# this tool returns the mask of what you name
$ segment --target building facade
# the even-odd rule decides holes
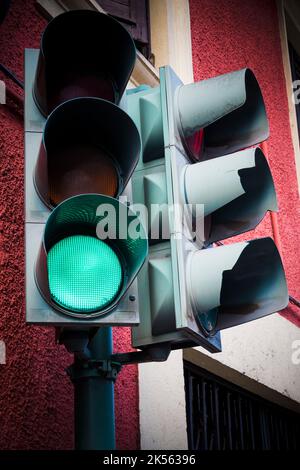
[[[270,124],[270,137],[267,143],[268,157],[275,183],[279,202],[278,225],[283,262],[285,267],[290,295],[299,299],[300,263],[299,204],[300,160],[298,118],[299,110],[294,99],[299,71],[300,43],[300,9],[296,0],[267,0],[263,2],[256,0],[151,0],[143,2],[146,14],[135,14],[131,33],[136,34],[135,25],[142,24],[141,33],[137,38],[140,53],[130,84],[131,88],[144,83],[154,86],[158,84],[158,67],[170,64],[185,84],[249,66],[257,77],[263,92]],[[0,340],[4,342],[6,350],[6,364],[0,364],[1,384],[0,389],[0,449],[68,449],[73,447],[73,389],[64,369],[73,361],[62,346],[56,346],[54,330],[25,326],[24,295],[24,275],[23,182],[24,160],[23,129],[23,94],[19,87],[1,73],[0,78],[6,84],[6,104],[0,105],[0,225],[0,310]],[[300,413],[300,365],[295,354],[300,338],[300,309],[290,303],[284,312],[223,332],[223,353],[213,355],[200,348],[173,352],[166,363],[124,367],[116,383],[116,407],[117,447],[123,449],[183,449],[194,446],[191,436],[188,370],[212,375],[283,410]],[[8,15],[0,26],[0,62],[23,80],[24,48],[38,48],[41,34],[50,18],[69,8],[103,8],[115,13],[113,1],[59,1],[12,0]],[[115,351],[130,351],[130,329],[114,329]],[[274,236],[274,228],[269,214],[255,231],[237,239]],[[132,11],[115,14],[124,19]]]

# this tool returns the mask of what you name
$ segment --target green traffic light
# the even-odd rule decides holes
[[[120,261],[114,250],[104,242],[91,236],[81,235],[75,235],[63,239],[53,246],[49,251],[47,259],[49,286],[51,297],[57,304],[68,310],[81,313],[91,313],[102,309],[107,306],[114,300],[118,293],[122,283],[123,274]]]

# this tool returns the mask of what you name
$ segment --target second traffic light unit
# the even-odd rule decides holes
[[[269,134],[268,122],[260,89],[252,70],[246,69],[185,86],[169,66],[160,69],[160,86],[154,89],[128,91],[128,110],[139,129],[142,140],[142,156],[133,177],[133,199],[136,204],[146,204],[149,213],[144,212],[144,226],[148,233],[150,246],[149,259],[139,275],[139,294],[144,300],[140,326],[133,329],[133,345],[140,348],[167,343],[174,349],[200,345],[213,352],[221,351],[220,330],[242,324],[280,310],[287,305],[288,299],[286,281],[280,256],[272,238],[263,238],[214,248],[213,243],[255,228],[269,210],[277,210],[276,196],[272,177],[266,158],[260,148],[245,149],[265,140]]]

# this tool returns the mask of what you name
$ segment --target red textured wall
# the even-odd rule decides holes
[[[68,449],[73,447],[73,390],[64,370],[72,361],[72,357],[65,352],[63,347],[55,345],[53,329],[26,326],[25,321],[24,296],[24,241],[23,199],[24,195],[23,179],[24,161],[22,108],[9,99],[6,105],[0,105],[0,340],[5,340],[7,351],[7,365],[0,365],[0,449]],[[15,72],[18,77],[23,81],[23,60],[24,48],[39,48],[39,40],[46,23],[34,6],[34,0],[13,0],[11,9],[5,21],[0,28],[0,62]],[[123,449],[136,449],[139,445],[138,399],[137,367],[131,366],[124,369],[117,380],[116,396],[117,447]],[[130,329],[115,330],[115,351],[128,350],[130,343]],[[23,97],[21,90],[0,74],[0,79],[4,80],[8,88]]]
[[[0,339],[5,341],[7,349],[7,365],[0,365],[0,448],[45,449],[64,449],[73,447],[73,410],[72,387],[63,370],[73,361],[63,347],[54,345],[54,332],[50,329],[26,326],[24,304],[23,160],[23,132],[22,109],[9,101],[7,105],[0,105]],[[279,226],[283,249],[283,256],[291,294],[300,297],[299,286],[300,273],[299,254],[299,208],[294,157],[289,126],[287,100],[282,64],[276,7],[274,0],[190,0],[194,71],[196,80],[248,66],[253,69],[261,85],[265,99],[271,127],[271,136],[268,142],[271,166],[277,189],[280,208]],[[0,62],[12,69],[23,80],[23,52],[25,47],[38,47],[41,33],[46,24],[34,7],[34,0],[13,0],[11,10],[5,22],[0,28]],[[117,380],[116,393],[117,442],[118,448],[131,449],[138,447],[139,439],[137,369],[131,366],[124,369]],[[129,329],[115,330],[115,346],[117,351],[129,349],[130,340]],[[255,232],[246,234],[249,238],[271,234],[270,217],[266,218]],[[299,310],[289,308],[284,313],[289,319],[300,324]],[[5,79],[8,87],[22,96],[19,89],[1,75],[0,79]]]
[[[195,81],[247,67],[254,71],[262,89],[270,122],[270,137],[268,141],[269,160],[277,191],[279,207],[279,223],[283,260],[287,276],[290,295],[300,298],[299,282],[300,278],[300,226],[299,202],[294,154],[291,137],[289,122],[288,105],[282,59],[278,19],[275,0],[190,0],[190,7],[194,77]],[[240,238],[248,239],[264,236],[272,236],[272,232],[269,214],[257,229]],[[282,314],[291,321],[300,326],[300,310],[290,305]]]

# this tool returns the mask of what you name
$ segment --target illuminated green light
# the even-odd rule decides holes
[[[73,312],[85,313],[99,311],[106,307],[114,300],[118,293],[121,286],[122,278],[122,268],[118,257],[114,251],[104,242],[91,236],[75,235],[64,239],[60,241],[49,250],[47,260],[49,284],[50,293],[53,300],[59,305]]]

